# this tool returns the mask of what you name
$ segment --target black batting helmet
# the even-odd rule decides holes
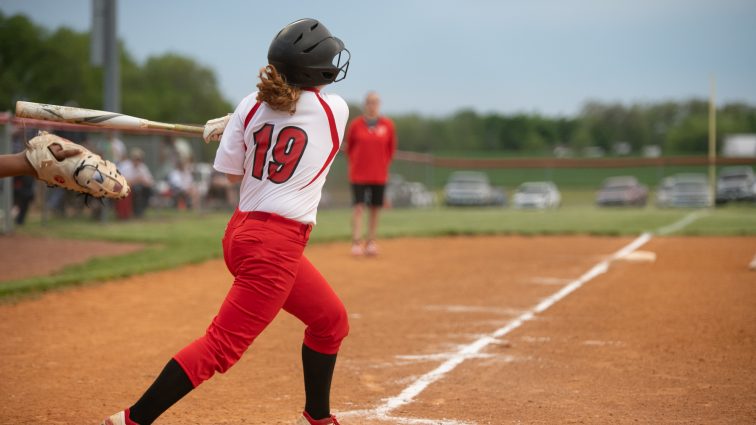
[[[310,87],[328,84],[333,82],[340,81],[346,77],[350,58],[350,54],[341,40],[333,36],[323,24],[314,19],[301,19],[285,26],[274,38],[270,45],[268,53],[268,62],[275,67],[277,71],[284,76],[288,84],[299,87]]]

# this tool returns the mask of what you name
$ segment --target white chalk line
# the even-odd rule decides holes
[[[688,214],[684,217],[676,222],[666,226],[657,229],[655,233],[662,236],[671,234],[676,232],[689,225],[710,212],[707,210],[698,210],[700,211],[695,211]]]
[[[488,313],[504,315],[514,315],[521,314],[522,310],[518,309],[484,306],[456,305],[426,305],[423,309],[434,311],[443,311],[449,313]]]
[[[381,421],[389,421],[400,424],[419,425],[474,425],[476,422],[467,422],[443,419],[420,419],[391,416],[390,412],[410,403],[431,384],[439,380],[466,360],[472,358],[476,358],[481,350],[493,343],[498,342],[500,338],[518,328],[528,321],[533,319],[536,314],[543,312],[594,278],[608,271],[610,263],[633,252],[648,242],[652,237],[652,232],[644,232],[629,244],[594,266],[581,276],[566,285],[558,291],[492,333],[482,337],[470,344],[463,346],[442,364],[435,369],[419,377],[398,395],[384,400],[383,404],[373,409],[342,412],[341,416],[352,416],[367,417]],[[680,220],[670,225],[658,229],[655,234],[668,234],[662,232],[672,232],[680,230],[703,215],[700,210],[687,215]]]
[[[467,359],[478,357],[481,350],[493,343],[500,341],[499,338],[516,329],[526,322],[534,318],[536,314],[544,311],[595,277],[607,271],[610,262],[633,251],[651,239],[651,233],[644,233],[629,244],[605,260],[596,265],[583,275],[568,284],[530,309],[522,313],[517,317],[492,333],[483,336],[471,343],[463,346],[456,352],[448,354],[449,358],[435,369],[421,376],[405,389],[397,396],[386,399],[383,404],[373,409],[360,411],[344,412],[341,416],[368,416],[380,420],[392,420],[397,423],[412,424],[463,424],[464,422],[455,421],[400,418],[391,416],[390,412],[400,407],[410,403],[431,384],[439,380]]]

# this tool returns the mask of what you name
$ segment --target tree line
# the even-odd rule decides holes
[[[393,117],[402,149],[425,152],[453,152],[470,151],[479,153],[492,152],[550,153],[557,146],[570,148],[577,153],[588,147],[597,146],[609,153],[618,142],[626,142],[637,155],[645,146],[658,145],[665,154],[700,154],[708,151],[708,100],[692,99],[687,101],[624,105],[617,103],[587,102],[576,117],[547,117],[536,114],[479,114],[471,110],[464,110],[443,118],[430,118],[412,114]],[[741,103],[728,103],[717,108],[717,140],[721,141],[725,135],[739,133],[756,133],[756,107]]]
[[[17,99],[98,109],[103,109],[103,69],[90,65],[89,54],[90,37],[88,32],[79,32],[63,27],[51,32],[35,24],[24,15],[6,16],[0,11],[0,110],[14,110]],[[224,115],[234,109],[220,92],[214,71],[189,58],[171,53],[150,57],[142,64],[138,63],[124,45],[120,43],[122,113],[166,122],[203,123],[210,118]]]
[[[560,145],[577,151],[594,146],[610,151],[616,142],[627,142],[636,154],[645,146],[656,145],[668,154],[700,154],[708,150],[708,103],[704,98],[684,101],[625,105],[593,101],[587,102],[575,117],[549,117],[536,114],[481,114],[471,110],[463,110],[446,117],[428,117],[418,114],[393,115],[401,149],[424,152],[505,152],[531,154],[549,152]],[[102,109],[103,76],[101,68],[89,64],[89,33],[60,28],[52,32],[38,26],[24,15],[6,16],[0,11],[0,110],[13,110],[16,99],[58,104],[71,104],[97,109]],[[233,105],[222,96],[213,70],[187,57],[170,53],[151,57],[141,64],[136,61],[121,42],[122,113],[168,122],[203,123],[209,118],[223,115],[233,110]],[[717,135],[719,141],[727,133],[756,133],[756,107],[741,102],[719,106],[717,113]],[[361,112],[359,105],[349,105],[353,117]]]

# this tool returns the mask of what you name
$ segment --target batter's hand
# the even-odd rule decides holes
[[[223,117],[212,119],[207,121],[204,128],[203,138],[206,143],[208,143],[212,141],[216,142],[220,141],[221,138],[227,124],[230,119],[231,113]]]

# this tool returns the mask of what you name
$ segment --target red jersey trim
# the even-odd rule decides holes
[[[324,165],[312,180],[300,189],[301,190],[305,188],[314,182],[325,170],[337,154],[339,147],[339,140],[335,120],[331,109],[327,103],[321,97],[317,89],[304,88],[303,90],[314,92],[317,97],[326,114],[328,121],[331,134],[332,144],[332,149]]]
[[[244,122],[244,128],[246,131],[247,126],[258,109],[262,102],[258,101],[256,103],[247,115]]]

